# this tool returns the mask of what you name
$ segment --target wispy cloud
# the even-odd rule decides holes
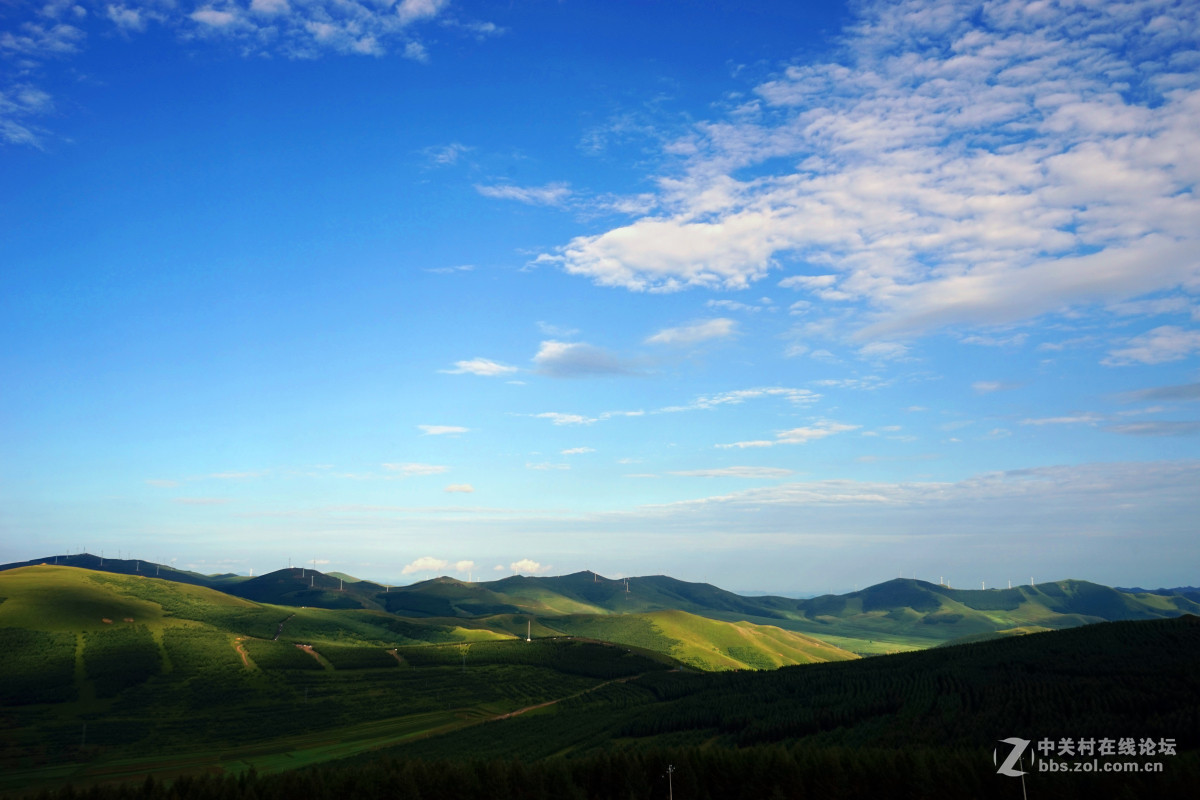
[[[439,167],[446,166],[451,166],[457,163],[463,156],[474,148],[456,142],[448,144],[427,147],[420,151],[430,165]]]
[[[434,425],[417,425],[416,427],[422,431],[426,435],[438,435],[459,434],[469,432],[469,428],[458,426]]]
[[[976,381],[971,384],[971,388],[978,394],[987,394],[1019,388],[1020,384],[1000,381]]]
[[[733,390],[712,395],[699,396],[689,404],[680,406],[671,406],[660,409],[658,413],[671,413],[687,411],[712,409],[724,406],[739,405],[749,400],[764,398],[779,398],[796,405],[809,405],[820,399],[820,394],[809,390],[786,387],[757,387],[748,389]]]
[[[550,183],[539,187],[523,187],[509,184],[491,185],[476,184],[475,188],[478,193],[486,197],[501,199],[512,200],[531,205],[560,206],[571,196],[572,192],[566,184],[560,183]]]
[[[582,447],[578,447],[561,450],[560,455],[575,455],[596,452],[594,448],[584,446]]]
[[[1106,431],[1125,435],[1162,437],[1171,436],[1188,436],[1200,434],[1200,421],[1174,421],[1158,420],[1127,423],[1110,424],[1104,427]]]
[[[670,471],[669,474],[686,477],[719,478],[763,479],[779,479],[788,477],[794,474],[793,470],[784,468],[745,466],[733,466],[731,467],[677,471]]]
[[[410,463],[385,463],[380,466],[391,472],[398,473],[400,477],[424,476],[444,473],[450,470],[448,466],[408,462]]]
[[[471,374],[492,377],[510,374],[517,372],[519,368],[483,358],[476,358],[455,362],[455,368],[439,371],[448,374]]]
[[[177,497],[170,500],[172,502],[184,505],[208,506],[217,505],[224,505],[232,502],[232,498],[214,497]]]
[[[544,412],[531,415],[535,418],[548,419],[555,425],[589,425],[599,421],[599,417],[587,417],[582,415],[556,412]]]
[[[1191,383],[1189,384],[1155,387],[1123,393],[1118,398],[1124,403],[1162,400],[1193,401],[1200,400],[1200,383]]]
[[[462,484],[452,484],[445,487],[444,491],[448,493],[473,493],[475,490],[473,485],[464,483]]]
[[[777,445],[805,444],[811,441],[822,439],[836,434],[859,429],[859,425],[852,425],[826,420],[822,420],[810,426],[798,427],[777,432],[774,440],[757,440],[743,441],[725,444],[717,444],[716,447],[724,449],[736,448],[740,449],[770,447]]]
[[[690,345],[714,339],[728,338],[736,333],[737,324],[734,320],[727,318],[715,318],[713,319],[697,321],[683,326],[666,328],[652,335],[645,340],[647,344],[682,345]]]

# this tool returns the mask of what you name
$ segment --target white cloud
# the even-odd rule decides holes
[[[539,350],[533,359],[540,373],[553,377],[582,377],[592,375],[617,374],[632,374],[632,367],[607,350],[585,343],[571,343],[554,340],[546,340],[541,343]]]
[[[435,17],[449,4],[449,0],[403,0],[396,8],[396,15],[402,24],[409,24],[416,21]]]
[[[522,574],[543,574],[547,572],[551,569],[550,565],[542,565],[535,561],[526,558],[511,563],[509,566],[512,572]]]
[[[106,5],[105,14],[118,27],[124,30],[139,32],[145,30],[146,21],[140,10],[121,5],[111,5]]]
[[[712,339],[726,338],[735,335],[737,324],[734,320],[726,318],[716,318],[708,320],[697,321],[684,326],[664,329],[646,339],[646,344],[689,345]]]
[[[749,479],[777,479],[787,477],[794,474],[792,470],[784,468],[745,466],[733,466],[720,468],[674,471],[668,474],[687,477],[723,478],[727,477]]]
[[[904,359],[908,352],[908,347],[900,342],[873,342],[862,347],[858,351],[859,357],[875,361],[891,361]]]
[[[443,490],[448,493],[473,493],[475,490],[472,484],[461,483],[463,484],[450,484]]]
[[[976,381],[971,384],[972,389],[979,394],[986,394],[1018,388],[1019,384],[997,381]]]
[[[492,198],[512,200],[531,205],[540,205],[557,206],[563,204],[571,195],[571,189],[564,183],[551,183],[540,187],[521,187],[513,185],[482,185],[478,184],[474,187],[481,195]]]
[[[564,463],[558,463],[544,462],[536,463],[528,462],[524,465],[527,469],[541,471],[554,471],[569,470],[571,465]]]
[[[556,412],[544,412],[532,415],[534,418],[547,419],[551,420],[554,425],[588,425],[598,421],[598,418],[585,417],[581,415]]]
[[[102,37],[108,36],[113,27],[130,37],[146,31],[151,21],[185,41],[224,40],[236,42],[239,52],[246,56],[281,56],[285,58],[313,58],[329,52],[352,55],[379,55],[398,49],[403,56],[422,62],[429,59],[425,46],[412,33],[419,24],[432,22],[444,15],[449,0],[404,0],[399,5],[361,0],[306,0],[291,5],[287,0],[250,0],[248,6],[222,0],[197,4],[165,1],[99,3],[90,13],[83,3],[55,2],[43,4],[37,15],[49,22],[26,21],[0,33],[0,56],[22,56],[20,74],[28,74],[41,60],[77,52],[93,28]],[[21,86],[0,84],[0,141],[40,147],[44,131],[29,122],[29,117],[46,115],[50,108],[29,108],[14,100]],[[502,32],[493,24],[484,22],[455,24],[449,28],[476,39]]]
[[[454,563],[454,570],[458,573],[471,573],[476,567],[476,562],[469,560],[461,560]]]
[[[165,479],[146,479],[144,483],[159,488],[172,488],[177,487],[181,484],[178,481]]]
[[[473,359],[455,362],[455,368],[439,371],[448,374],[471,374],[490,377],[510,374],[518,371],[518,368],[483,358]]]
[[[1051,417],[1043,418],[1028,418],[1020,421],[1020,425],[1031,425],[1035,426],[1054,425],[1068,425],[1081,424],[1094,425],[1104,420],[1103,416],[1090,412],[1068,416]]]
[[[409,564],[403,567],[402,574],[407,575],[422,572],[438,572],[446,569],[451,564],[448,561],[428,556],[417,559]]]
[[[179,497],[172,498],[172,502],[185,505],[209,506],[212,505],[223,505],[232,502],[231,498],[213,497]]]
[[[433,425],[417,425],[416,427],[422,431],[426,435],[437,435],[458,434],[468,432],[469,428],[457,426]]]
[[[733,390],[713,395],[697,397],[692,403],[682,406],[672,406],[659,409],[660,413],[670,413],[697,410],[706,410],[728,405],[740,405],[748,400],[771,397],[777,397],[797,405],[808,405],[820,399],[821,395],[810,390],[785,387],[756,387],[751,389]]]
[[[436,465],[420,463],[385,463],[381,465],[388,471],[400,473],[401,477],[424,476],[444,473],[449,470],[449,466]]]
[[[453,142],[448,144],[428,147],[421,151],[430,164],[434,166],[450,166],[456,164],[462,156],[471,151],[473,148],[457,142]]]
[[[420,41],[413,40],[406,43],[403,52],[403,56],[408,59],[424,63],[429,60],[428,51]]]
[[[716,445],[716,447],[725,449],[734,448],[742,449],[747,448],[771,447],[778,444],[805,444],[810,441],[819,440],[840,433],[858,429],[859,425],[850,425],[832,421],[822,420],[811,426],[799,427],[777,432],[775,440],[759,440],[745,441]]]
[[[210,6],[196,11],[189,15],[192,20],[207,25],[218,28],[224,27],[233,24],[237,19],[237,15],[232,12],[224,11],[215,9]]]
[[[1124,347],[1114,350],[1103,361],[1104,365],[1115,366],[1135,364],[1155,364],[1180,360],[1189,357],[1200,350],[1200,330],[1188,330],[1175,326],[1160,326],[1148,332],[1129,339]]]
[[[1200,400],[1200,382],[1187,384],[1155,387],[1124,393],[1118,398],[1123,402],[1139,402],[1149,400],[1164,400],[1193,401]]]
[[[583,446],[585,447],[579,447],[561,450],[560,455],[570,455],[591,453],[596,452],[594,448]]]
[[[265,15],[273,15],[286,13],[291,10],[287,0],[252,0],[250,6],[250,10],[257,13]]]
[[[673,291],[693,287],[739,290],[777,271],[781,283],[853,312],[844,323],[866,341],[918,334],[946,326],[992,326],[1123,301],[1200,282],[1200,200],[1194,191],[1200,168],[1189,154],[1200,151],[1200,72],[1191,60],[1200,26],[1200,5],[1152,0],[1035,4],[1023,0],[911,2],[876,1],[859,4],[834,62],[798,63],[754,88],[755,98],[723,118],[701,122],[667,147],[657,171],[657,212],[607,230],[577,237],[537,259],[604,285],[639,291]],[[1157,14],[1171,26],[1148,24]]]

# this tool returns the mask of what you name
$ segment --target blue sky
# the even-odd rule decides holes
[[[1121,585],[1194,585],[1200,503],[1200,201],[1200,8],[1188,1],[759,3],[749,12],[732,3],[251,1],[65,2],[6,2],[0,22],[0,561],[82,550],[147,558],[208,572],[266,570],[304,561],[388,582],[595,570],[611,576],[662,573],[743,590],[836,592],[902,575],[977,587],[1074,577]]]

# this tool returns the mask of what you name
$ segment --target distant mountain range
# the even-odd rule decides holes
[[[789,643],[799,660],[822,660],[926,648],[948,643],[1077,626],[1101,621],[1158,619],[1200,613],[1200,597],[1191,586],[1173,590],[1117,589],[1081,580],[1064,580],[1005,589],[958,589],[913,579],[895,579],[852,593],[801,599],[772,596],[742,596],[708,584],[687,582],[661,575],[612,580],[588,571],[553,577],[514,576],[487,582],[466,582],[445,576],[402,587],[389,587],[340,573],[325,573],[297,566],[250,578],[233,575],[204,575],[144,561],[75,554],[53,556],[0,566],[0,571],[31,565],[54,564],[128,575],[140,575],[205,587],[258,603],[297,607],[380,611],[412,620],[470,621],[472,626],[518,633],[518,628],[535,625],[544,632],[574,633],[629,643],[646,635],[643,624],[669,640],[700,640],[717,635],[692,617],[751,627],[766,626],[800,635]],[[751,662],[713,663],[717,668],[798,662],[781,654],[769,663],[747,650]],[[616,616],[639,618],[618,625],[603,618]]]

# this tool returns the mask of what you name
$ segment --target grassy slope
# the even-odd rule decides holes
[[[854,659],[854,654],[815,639],[775,627],[742,622],[734,623],[718,621],[676,610],[624,615],[579,615],[539,619],[539,623],[547,628],[571,635],[599,639],[668,654],[686,664],[703,670],[768,669],[789,665]]]
[[[516,642],[512,636],[463,619],[408,621],[379,611],[292,608],[255,603],[198,586],[68,567],[36,566],[0,572],[0,641],[45,642],[44,653],[20,652],[0,662],[0,685],[24,685],[53,662],[56,680],[62,678],[61,660],[72,662],[64,674],[79,683],[76,691],[38,703],[18,697],[0,712],[0,789],[51,784],[65,778],[86,782],[124,774],[165,773],[201,767],[217,769],[282,768],[340,756],[479,721],[586,690],[605,680],[594,672],[608,664],[620,674],[670,667],[614,648],[601,648],[589,656],[571,642]],[[464,645],[470,648],[466,672],[459,664]],[[295,649],[297,643],[312,644],[312,654]],[[517,649],[493,649],[508,642]]]

